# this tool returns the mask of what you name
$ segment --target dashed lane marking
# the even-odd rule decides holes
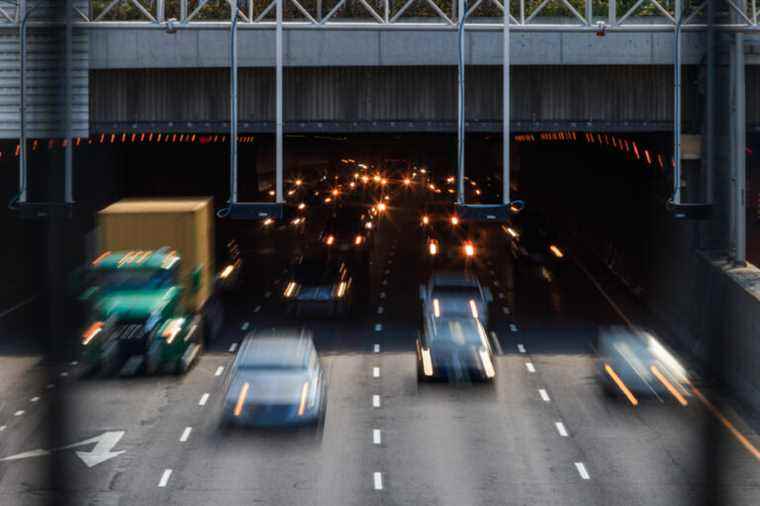
[[[7,426],[6,425],[2,425],[1,427],[0,425],[0,431],[4,431],[5,430]]]
[[[384,279],[381,284],[384,286],[387,286],[388,284],[388,280],[386,279]]]
[[[539,394],[541,398],[544,402],[550,402],[550,398],[546,390],[544,389],[539,389]]]
[[[498,294],[498,298],[500,299],[504,299],[505,297],[504,293],[500,292]]]
[[[230,353],[234,353],[236,351],[238,344],[237,342],[233,342],[230,346],[229,351]]]
[[[372,374],[373,378],[379,378],[380,376],[380,368],[376,366],[374,366],[372,370]]]
[[[266,291],[268,292],[265,292],[264,296],[267,300],[268,299],[271,297],[272,293],[271,291]]]
[[[51,383],[47,385],[46,388],[49,389],[55,388],[55,384]]]
[[[374,353],[380,353],[380,344],[374,344],[373,349]]]
[[[76,361],[72,361],[68,364],[71,366],[76,366],[78,365],[78,361],[74,360]]]
[[[564,422],[556,422],[555,425],[560,436],[564,437],[568,437],[568,433],[563,423]]]
[[[62,377],[66,377],[70,374],[68,372],[64,371],[65,372],[61,372],[60,375]]]
[[[258,313],[261,309],[261,305],[258,305],[253,309],[254,313]]]
[[[379,429],[374,429],[373,432],[373,444],[378,445],[380,445],[382,441],[381,430]]]
[[[590,480],[590,476],[585,466],[582,462],[575,462],[575,466],[579,473],[582,479],[586,480]]]
[[[216,376],[220,376],[222,373],[224,369],[224,366],[219,366],[216,370],[214,375]]]
[[[497,334],[493,331],[491,331],[491,336],[495,347],[497,352],[499,355],[503,354],[503,351],[499,340]]]
[[[204,393],[201,397],[198,403],[199,406],[205,406],[209,398],[210,394],[208,393]]]
[[[502,306],[502,310],[505,315],[509,315],[510,313],[510,311],[508,307],[504,306],[503,308]]]
[[[513,332],[517,332],[518,330],[518,329],[517,325],[514,324],[510,324],[509,327],[510,331]]]
[[[521,353],[526,353],[526,350],[523,344],[519,344],[518,343],[517,348],[520,354]]]
[[[383,306],[379,306],[377,309],[377,314],[383,314],[384,310],[384,308]]]
[[[500,282],[496,280],[494,280],[493,283],[494,286],[498,287],[500,286]]]
[[[372,397],[372,406],[375,408],[380,408],[381,406],[381,402],[380,395],[374,394]]]
[[[19,410],[14,413],[14,416],[19,417],[17,416],[21,416],[26,412],[23,410]]]
[[[158,487],[163,488],[167,485],[170,478],[172,474],[172,470],[170,469],[165,469],[163,473],[159,482]]]
[[[384,274],[388,275],[391,272],[390,269],[386,269],[384,272]]]
[[[376,324],[375,323],[374,330],[377,332],[379,332],[383,330],[383,328],[382,324],[378,324],[380,323]]]
[[[188,439],[192,430],[192,427],[187,426],[184,430],[181,435],[179,441],[182,442],[186,442]]]
[[[536,370],[535,369],[534,365],[530,362],[526,362],[526,364],[525,365],[527,370],[531,373],[535,373]]]
[[[249,329],[250,325],[251,324],[247,321],[241,325],[241,329],[242,331],[246,331]]]
[[[382,490],[383,486],[382,473],[378,472],[374,472],[374,489],[377,490]]]
[[[40,399],[41,398],[37,396],[30,398],[30,402],[35,403],[39,401]]]

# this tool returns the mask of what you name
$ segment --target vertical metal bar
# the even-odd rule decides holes
[[[589,26],[593,24],[593,9],[592,0],[585,0],[585,9],[586,25]],[[607,0],[611,3],[614,3],[614,0]]]
[[[65,149],[64,153],[65,167],[64,199],[67,204],[73,203],[73,153],[72,149],[73,127],[73,88],[72,84],[73,70],[72,66],[73,64],[73,9],[72,0],[65,0],[65,83],[64,104],[65,116]]]
[[[674,159],[675,163],[674,174],[674,186],[673,201],[676,205],[681,204],[681,37],[682,11],[682,0],[675,0],[675,14],[676,24],[674,32],[674,110],[673,125],[674,147]]]
[[[521,25],[525,24],[525,0],[520,0],[519,4],[520,12],[520,23]],[[507,1],[509,0],[505,0],[503,1]]]
[[[510,75],[510,66],[511,62],[510,57],[510,0],[504,0],[504,9],[503,16],[504,20],[503,33],[503,138],[503,189],[502,200],[504,205],[508,205],[510,201],[510,144],[511,140],[510,127],[511,110]]]
[[[188,0],[180,0],[180,21],[184,23],[187,19],[188,13]]]
[[[708,1],[706,14],[707,20],[706,49],[705,118],[705,127],[703,147],[705,174],[705,199],[707,203],[713,203],[714,193],[715,149],[714,145],[715,139],[715,116],[716,112],[715,103],[715,73],[717,69],[715,63],[715,29],[714,25],[715,15],[715,2]]]
[[[617,25],[616,10],[616,6],[617,0],[608,0],[608,21],[609,25],[613,27]]]
[[[736,243],[735,260],[737,264],[742,265],[746,264],[746,206],[745,202],[746,186],[746,95],[745,72],[744,41],[744,34],[739,32],[735,34],[736,49],[734,54],[735,88],[735,110],[734,115],[736,138],[733,143],[735,151],[735,183]]]
[[[159,23],[163,23],[165,20],[165,0],[156,0],[156,18]]]
[[[316,9],[317,18],[316,16],[317,21],[321,22],[322,20],[322,12],[323,8],[322,4],[322,0],[317,0]],[[387,3],[386,1],[386,5],[387,7]]]
[[[459,23],[458,38],[458,129],[457,138],[458,142],[457,177],[457,203],[461,205],[465,204],[465,187],[464,183],[465,169],[465,130],[464,126],[465,122],[465,70],[464,65],[465,53],[465,28],[466,0],[458,0],[458,19]]]
[[[25,203],[27,200],[27,151],[26,128],[26,70],[27,48],[27,4],[26,0],[19,0],[19,8],[20,24],[19,28],[20,58],[19,74],[20,96],[20,103],[19,118],[20,124],[19,147],[19,192],[18,203]]]
[[[237,185],[238,179],[238,85],[237,37],[238,12],[237,8],[231,6],[231,23],[230,60],[231,73],[230,78],[231,82],[230,95],[230,137],[229,141],[230,145],[230,203],[234,204],[238,202],[238,189]]]
[[[283,47],[283,43],[282,39],[283,35],[283,0],[276,0],[276,104],[276,203],[284,203],[283,186]]]
[[[384,22],[387,23],[389,22],[389,11],[390,13],[389,4],[389,0],[384,0]]]

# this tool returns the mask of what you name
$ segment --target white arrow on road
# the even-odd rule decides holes
[[[117,451],[111,451],[113,448],[123,436],[126,431],[109,431],[89,439],[59,448],[50,450],[38,449],[21,453],[4,458],[0,460],[5,461],[18,460],[28,458],[39,457],[49,455],[53,452],[80,447],[95,443],[95,446],[89,451],[77,451],[76,454],[88,468],[93,467],[125,452],[125,450]]]

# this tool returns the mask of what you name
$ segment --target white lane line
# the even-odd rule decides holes
[[[230,353],[234,353],[236,351],[238,344],[237,342],[233,342],[230,346],[229,351]]]
[[[504,299],[505,296],[503,292],[499,292],[498,294],[498,298],[500,299]]]
[[[187,426],[184,430],[181,435],[179,441],[182,442],[186,442],[188,439],[192,430],[192,427]]]
[[[386,279],[384,279],[381,284],[384,286],[387,286],[388,284],[388,280]]]
[[[511,332],[517,332],[518,330],[518,329],[517,325],[516,325],[512,323],[512,324],[509,325],[509,328]]]
[[[580,262],[576,259],[574,259],[574,263],[581,269],[600,293],[603,296],[613,309],[620,317],[629,327],[633,327],[633,323],[623,312],[620,308],[606,292],[600,284]]]
[[[559,433],[562,437],[568,437],[568,433],[563,423],[564,422],[556,422],[555,425]]]
[[[586,480],[590,480],[590,476],[585,466],[582,462],[575,462],[575,466],[579,473],[582,479]]]
[[[19,410],[14,413],[14,416],[19,417],[17,416],[21,416],[26,412],[23,410]]]
[[[374,408],[378,408],[381,407],[381,402],[380,395],[374,394],[372,397],[372,404]]]
[[[280,279],[276,279],[274,282],[275,286],[276,285],[280,283]]]
[[[216,376],[220,376],[222,373],[224,369],[224,366],[219,366],[216,370],[214,375]]]
[[[4,431],[5,430],[7,426],[6,425],[2,425],[1,427],[0,425],[0,431]]]
[[[199,406],[205,406],[209,398],[210,394],[208,393],[204,393],[200,399],[198,403]]]
[[[379,378],[380,376],[380,367],[376,366],[374,366],[372,372],[373,378]]]
[[[526,362],[525,366],[530,373],[535,373],[536,371],[535,367],[534,367],[533,363],[529,362]]]
[[[386,269],[384,272],[384,274],[388,275],[391,272],[390,269]]]
[[[35,403],[39,401],[40,399],[41,398],[37,396],[30,398],[30,402]]]
[[[510,313],[510,311],[508,307],[504,306],[503,305],[502,310],[505,315],[509,315]]]
[[[163,473],[159,482],[158,487],[162,488],[166,487],[172,473],[172,469],[165,469]]]
[[[382,473],[378,472],[374,472],[374,489],[377,490],[382,490],[383,486]]]
[[[374,344],[373,349],[374,353],[380,353],[380,344]]]
[[[69,365],[72,366],[76,366],[78,365],[78,361],[74,360],[76,361],[71,361]]]
[[[499,340],[498,337],[494,331],[491,331],[491,336],[495,347],[498,354],[500,355],[504,354]]]
[[[499,287],[500,285],[499,281],[495,280],[494,279],[493,284],[494,286]]]
[[[261,305],[258,305],[253,309],[254,313],[258,313],[261,309]]]
[[[55,388],[55,384],[51,383],[49,384],[48,384],[46,388],[49,389]]]
[[[386,293],[381,291],[379,295],[380,299],[385,299],[386,297]]]
[[[495,270],[492,269],[489,271],[492,276],[495,276],[496,272],[495,274]]]
[[[377,314],[383,314],[384,310],[384,308],[383,306],[379,306],[377,309]]]
[[[264,296],[267,300],[268,299],[271,297],[272,293],[271,291],[266,291],[268,292],[265,292]]]
[[[381,429],[373,429],[373,444],[378,445],[380,445],[382,441],[381,433]]]
[[[523,344],[519,344],[518,343],[517,348],[520,354],[521,353],[526,353],[526,350]]]
[[[539,389],[539,394],[541,398],[544,402],[550,402],[550,398],[546,390],[544,389]]]
[[[247,321],[241,325],[241,329],[242,331],[246,331],[249,329],[250,325],[251,324]]]
[[[68,372],[64,372],[66,371],[60,373],[61,378],[62,377],[67,377],[69,375]]]
[[[377,332],[379,332],[383,330],[383,328],[382,324],[378,323],[379,324],[375,324],[374,329]]]

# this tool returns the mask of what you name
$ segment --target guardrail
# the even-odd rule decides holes
[[[677,10],[681,9],[684,30],[706,29],[707,0],[510,0],[510,28],[519,31],[642,31],[646,32],[673,31],[677,24]],[[94,28],[154,27],[174,22],[180,28],[224,28],[229,26],[232,8],[237,4],[240,28],[273,29],[275,7],[278,0],[87,0],[90,4],[75,2],[77,27]],[[288,29],[404,29],[408,30],[455,29],[458,22],[457,0],[281,0],[283,4],[283,28]],[[760,0],[718,0],[715,9],[715,25],[718,29],[748,32],[758,30],[758,12]],[[471,0],[465,14],[468,29],[499,30],[503,25],[503,4],[501,0]],[[0,26],[18,23],[19,3],[31,4],[34,0],[0,0]]]

